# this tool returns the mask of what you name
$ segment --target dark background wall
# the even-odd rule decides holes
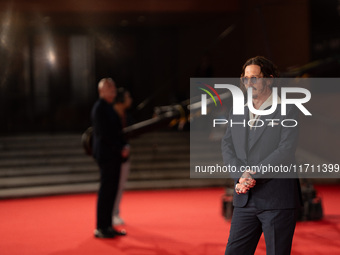
[[[317,1],[300,0],[296,1],[244,1],[240,0],[224,1],[164,0],[116,1],[102,0],[64,1],[52,2],[39,0],[31,1],[19,0],[15,1],[1,1],[0,6],[0,130],[1,134],[31,132],[56,132],[83,131],[90,123],[89,112],[97,96],[96,86],[101,77],[112,77],[119,86],[124,86],[130,90],[134,99],[134,114],[137,121],[151,117],[155,106],[179,102],[189,97],[189,78],[195,76],[238,77],[243,63],[247,59],[256,55],[263,55],[273,60],[280,68],[282,72],[304,65],[311,61],[333,56],[339,49],[339,44],[326,52],[314,45],[322,40],[334,40],[339,37],[339,31],[335,28],[331,30],[332,38],[327,34],[323,35],[318,22],[321,14],[316,15]],[[338,7],[336,1],[330,1],[329,7],[323,10],[326,16],[328,12],[335,13],[333,9]],[[199,72],[199,66],[207,64],[209,68]],[[333,18],[330,25],[335,26]],[[331,26],[326,22],[323,26]]]

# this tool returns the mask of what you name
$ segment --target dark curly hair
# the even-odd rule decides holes
[[[275,78],[279,77],[279,72],[277,67],[273,62],[262,56],[257,56],[247,60],[242,69],[241,78],[242,76],[243,78],[246,67],[250,65],[256,65],[260,66],[262,72],[264,77],[267,78],[271,77],[272,76]]]

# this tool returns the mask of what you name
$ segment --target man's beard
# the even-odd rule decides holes
[[[253,86],[250,87],[254,90],[252,91],[256,91],[259,93],[255,94],[253,93],[252,97],[253,99],[257,99],[259,95],[263,93],[265,89],[265,86],[261,86],[263,87],[258,89]]]

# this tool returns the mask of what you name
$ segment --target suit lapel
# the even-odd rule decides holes
[[[272,113],[273,114],[262,116],[260,116],[260,118],[264,123],[262,127],[258,127],[254,130],[250,132],[254,132],[253,135],[253,139],[250,141],[248,150],[249,152],[256,143],[262,135],[264,131],[268,128],[274,128],[270,126],[267,125],[271,122],[266,121],[266,119],[274,119],[278,112],[278,110],[277,110]],[[277,118],[275,119],[279,119],[281,118]],[[248,113],[249,115],[249,112]]]
[[[248,125],[247,124],[249,117],[249,111],[248,107],[245,107],[245,115],[235,115],[233,116],[233,120],[234,124],[235,122],[242,123],[245,119],[245,127],[242,127],[244,126],[238,124],[233,127],[233,132],[236,138],[237,143],[234,145],[239,146],[239,150],[240,150],[242,154],[240,158],[244,159],[248,158],[247,157],[248,139],[247,134]]]

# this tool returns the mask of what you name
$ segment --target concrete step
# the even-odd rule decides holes
[[[90,193],[98,191],[99,186],[99,182],[92,182],[90,183],[84,183],[70,184],[56,185],[42,186],[30,187],[12,188],[0,190],[0,199],[17,198],[40,196],[60,195],[67,194]],[[128,181],[126,186],[126,190],[140,190],[161,189],[184,188],[188,188],[215,187],[226,186],[227,182],[226,180],[218,179],[191,179],[183,178],[185,179],[159,180]]]
[[[93,163],[94,164],[85,164],[73,165],[47,166],[49,167],[38,165],[40,166],[31,166],[13,167],[9,167],[1,169],[0,173],[0,177],[3,178],[8,177],[27,176],[46,175],[53,174],[82,173],[91,172],[95,172],[99,171],[97,165]]]
[[[42,186],[63,184],[80,183],[99,182],[99,171],[94,171],[87,173],[59,174],[55,174],[32,176],[20,176],[4,178],[0,178],[0,189],[5,189],[10,188],[21,187]],[[190,178],[190,173],[179,170],[165,170],[161,171],[153,170],[147,170],[149,171],[135,172],[131,172],[129,176],[129,180],[135,180],[133,181],[144,180],[164,180],[182,178]]]
[[[40,134],[42,135],[32,135],[4,136],[0,136],[0,151],[5,150],[9,150],[13,149],[17,150],[24,149],[30,149],[59,148],[76,147],[81,148],[81,134],[70,134],[64,135],[60,134],[52,135]],[[136,145],[153,145],[158,143],[171,145],[174,144],[178,145],[183,144],[189,144],[190,139],[188,134],[185,132],[155,132],[147,134],[141,136],[130,140],[130,142]]]
[[[0,169],[3,169],[9,167],[22,167],[29,166],[50,165],[65,165],[86,164],[90,164],[94,162],[92,158],[85,155],[81,156],[78,156],[74,157],[70,156],[56,157],[49,157],[35,158],[13,159],[2,159],[0,162]]]
[[[78,156],[57,156],[25,158],[20,158],[16,159],[14,158],[4,159],[0,160],[0,175],[3,170],[7,168],[19,167],[36,166],[40,166],[49,165],[53,166],[68,165],[72,166],[78,164],[90,164],[94,162],[94,158],[84,155]],[[172,153],[164,154],[160,154],[156,153],[152,154],[137,154],[131,155],[131,161],[135,164],[140,164],[144,165],[151,161],[155,163],[160,163],[170,161],[189,161],[190,157],[189,153],[180,152],[177,154],[170,154]]]
[[[89,173],[81,174],[81,173],[61,175],[46,175],[18,177],[0,178],[0,189],[34,186],[45,186],[59,184],[84,183],[82,182],[95,182],[99,180],[99,172],[95,173]]]
[[[40,175],[63,174],[84,173],[98,171],[98,166],[93,161],[89,163],[72,164],[36,165],[20,165],[20,167],[16,166],[2,168],[0,172],[0,178],[20,176],[33,176]],[[189,169],[189,160],[177,160],[172,162],[164,161],[165,162],[151,160],[136,164],[132,160],[131,165],[131,172],[139,172],[152,170],[156,171],[160,171],[182,169]]]
[[[64,144],[63,146],[57,147],[52,146],[38,147],[33,145],[30,147],[26,147],[22,146],[21,148],[4,148],[0,149],[0,158],[23,157],[35,157],[48,156],[71,155],[86,155],[83,149],[80,144],[68,146]],[[169,152],[186,151],[190,149],[190,144],[179,144],[174,147],[173,145],[169,144],[153,143],[155,144],[137,144],[133,142],[130,142],[131,148],[131,153],[142,153],[146,152],[151,153],[162,153]]]

